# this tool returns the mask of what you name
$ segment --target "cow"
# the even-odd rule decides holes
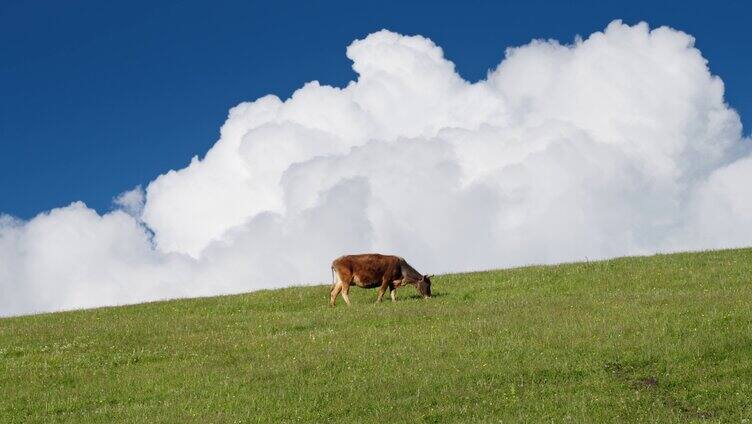
[[[431,285],[430,276],[420,274],[401,257],[388,255],[375,254],[344,255],[334,260],[331,265],[333,281],[330,296],[330,305],[335,306],[337,296],[340,292],[347,305],[351,305],[349,290],[352,283],[363,288],[370,288],[379,287],[376,303],[380,303],[387,288],[389,288],[392,302],[396,302],[396,289],[409,284],[414,285],[419,294],[424,298],[431,298]]]

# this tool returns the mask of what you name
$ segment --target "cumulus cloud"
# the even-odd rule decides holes
[[[712,74],[690,35],[665,27],[651,30],[645,23],[630,26],[614,20],[606,29],[568,45],[541,39],[506,51],[506,58],[482,81],[471,83],[463,79],[431,39],[382,31],[353,42],[346,50],[359,77],[341,89],[309,82],[284,101],[272,95],[232,107],[217,142],[204,157],[116,198],[114,211],[101,215],[79,203],[46,212],[26,222],[0,216],[0,315],[136,302],[164,298],[228,293],[295,284],[321,283],[330,279],[329,262],[347,252],[380,251],[403,255],[421,271],[435,273],[678,250],[749,245],[752,240],[752,156],[737,113],[724,102],[724,82]]]
[[[123,211],[139,220],[143,211],[145,200],[144,191],[140,185],[133,189],[122,193],[113,199],[113,204]]]

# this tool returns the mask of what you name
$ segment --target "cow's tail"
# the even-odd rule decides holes
[[[334,266],[331,267],[332,275],[332,284],[331,289],[332,291],[335,287],[337,283],[336,272]]]

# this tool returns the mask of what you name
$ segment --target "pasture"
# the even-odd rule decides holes
[[[231,296],[161,302],[128,306],[0,319],[0,423],[45,422],[105,423],[116,422],[384,422],[752,422],[752,248],[619,259],[607,261],[436,276],[433,285],[434,299],[420,300],[412,287],[399,290],[399,303],[374,304],[376,290],[351,289],[352,307],[347,308],[341,298],[334,310],[328,306],[329,285],[291,288]]]

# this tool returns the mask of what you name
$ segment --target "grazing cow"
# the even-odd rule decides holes
[[[379,287],[377,299],[377,303],[381,301],[386,289],[389,288],[392,302],[396,302],[396,289],[407,284],[414,285],[419,294],[425,298],[431,297],[431,284],[429,275],[421,275],[401,257],[376,254],[345,255],[334,260],[332,264],[333,283],[330,295],[330,305],[335,306],[337,296],[340,292],[347,305],[351,305],[349,294],[350,285],[354,283],[361,288],[370,288]]]

